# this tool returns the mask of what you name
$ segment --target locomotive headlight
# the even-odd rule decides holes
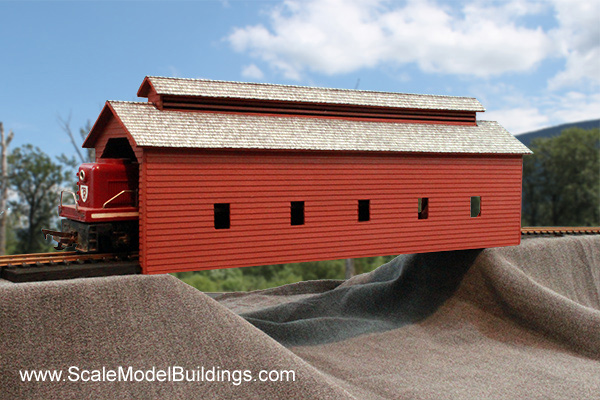
[[[80,170],[79,173],[79,178],[82,182],[83,180],[84,182],[86,175],[84,170]]]

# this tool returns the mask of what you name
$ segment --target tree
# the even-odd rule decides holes
[[[327,279],[340,280],[345,278],[345,260],[329,260],[324,261],[271,265],[237,268],[175,273],[174,275],[180,279],[202,291],[216,292],[221,291],[243,291],[264,289],[307,280],[320,280]],[[356,275],[369,272],[392,260],[396,256],[380,256],[375,257],[351,259],[355,264]]]
[[[0,254],[6,254],[6,232],[8,212],[7,210],[8,188],[8,173],[7,150],[13,137],[13,132],[10,130],[8,136],[5,136],[4,126],[0,121],[0,198]]]
[[[81,138],[81,143],[76,139],[70,126],[71,114],[69,114],[68,118],[64,119],[59,114],[58,119],[59,123],[64,132],[68,135],[73,146],[76,152],[77,157],[73,156],[70,157],[64,154],[59,155],[57,158],[58,161],[72,171],[70,174],[71,176],[75,175],[73,171],[77,171],[78,167],[82,163],[91,163],[95,162],[95,149],[91,148],[82,149],[81,144],[91,129],[91,122],[88,120],[85,126],[79,129],[79,135]],[[76,190],[75,182],[71,182],[71,186]]]
[[[523,171],[523,224],[534,226],[590,226],[600,224],[600,129],[585,130],[578,128],[565,129],[558,137],[533,139],[531,148],[535,155],[525,157]]]
[[[14,149],[8,159],[10,165],[9,178],[10,187],[15,191],[17,199],[10,202],[11,207],[23,221],[23,226],[16,233],[18,241],[15,251],[19,253],[32,253],[50,250],[49,242],[45,242],[41,233],[42,228],[49,227],[53,220],[57,208],[61,186],[68,178],[61,165],[56,163],[46,154],[38,148],[28,144]]]
[[[71,114],[65,119],[59,115],[58,120],[59,124],[64,132],[68,135],[79,159],[80,163],[91,163],[95,161],[95,149],[91,148],[81,149],[81,145],[75,137],[70,126]],[[85,126],[79,129],[79,135],[81,139],[82,144],[92,127],[90,121],[88,120]],[[61,162],[68,164],[77,165],[77,159],[69,159],[65,156],[61,156]]]

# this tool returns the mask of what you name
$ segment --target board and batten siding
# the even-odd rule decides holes
[[[520,241],[520,225],[522,156],[426,155],[353,153],[235,152],[146,148],[144,154],[140,204],[141,218],[142,271],[149,274],[283,263],[518,245]],[[230,229],[214,229],[214,203],[230,203]],[[290,225],[290,205],[292,201],[305,201],[305,224]],[[370,221],[358,222],[358,200],[370,200]],[[473,219],[470,215],[470,196],[481,196],[481,216]],[[427,219],[418,219],[418,198],[429,198],[429,214]]]

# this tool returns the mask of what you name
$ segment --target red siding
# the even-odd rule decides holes
[[[146,252],[148,247],[146,244],[146,220],[147,210],[146,212],[147,197],[146,193],[147,183],[146,152],[142,152],[141,158],[138,195],[139,215],[139,258],[142,269],[142,273],[148,273],[147,268]]]
[[[521,168],[522,158],[518,156],[475,157],[357,154],[272,153],[179,151],[167,149],[147,149],[142,169],[140,205],[143,220],[141,224],[142,262],[144,273],[156,273],[331,259],[517,245],[520,241]],[[213,222],[214,203],[231,203],[231,229],[215,230]],[[305,201],[305,225],[290,226],[290,201]],[[370,222],[357,222],[358,200],[370,199]],[[419,197],[429,197],[429,219],[417,219],[417,201]],[[482,212],[479,218],[470,218],[470,196],[482,196]]]
[[[130,136],[120,122],[112,115],[110,115],[106,124],[101,133],[98,137],[94,144],[96,160],[100,159],[109,139],[114,138],[127,138],[136,156],[138,162],[141,162],[142,153],[142,149],[136,146]]]

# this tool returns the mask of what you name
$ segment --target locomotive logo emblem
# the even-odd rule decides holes
[[[81,185],[80,188],[81,201],[86,202],[88,197],[88,186],[86,185]]]

